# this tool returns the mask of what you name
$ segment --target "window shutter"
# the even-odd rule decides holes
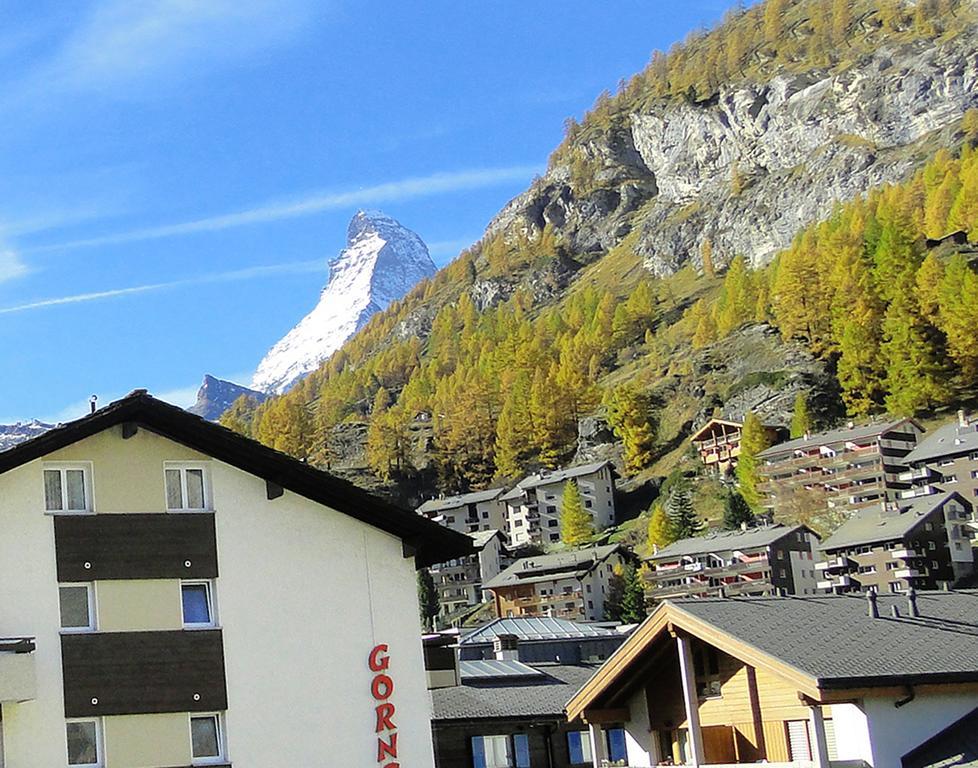
[[[476,736],[471,739],[473,759],[473,768],[486,768],[485,757],[485,748],[483,738],[479,736]]]
[[[530,768],[530,757],[528,739],[527,734],[515,734],[513,738],[516,756],[516,768]]]
[[[809,736],[808,724],[807,720],[787,721],[789,749],[790,760],[794,761],[801,760],[812,760]]]

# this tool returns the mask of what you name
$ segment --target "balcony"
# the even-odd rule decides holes
[[[916,569],[910,568],[906,568],[902,569],[898,569],[892,572],[896,578],[906,579],[913,578],[920,576],[920,572]]]
[[[826,590],[838,588],[847,588],[851,586],[853,582],[850,576],[846,574],[835,576],[831,576],[826,579],[817,582],[817,588],[821,590]]]
[[[33,652],[35,648],[34,638],[0,638],[0,703],[21,702],[36,699],[36,690],[35,658]]]
[[[847,570],[850,566],[850,561],[848,557],[844,556],[838,556],[827,560],[815,563],[815,569],[818,571],[824,571],[824,572],[840,570]]]
[[[901,472],[898,477],[899,481],[904,482],[914,482],[929,479],[933,473],[931,469],[925,466],[907,471]]]
[[[897,549],[891,550],[890,554],[892,559],[909,559],[923,556],[923,554],[914,549],[903,547]]]

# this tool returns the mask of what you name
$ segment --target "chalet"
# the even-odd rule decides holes
[[[607,528],[615,522],[615,472],[610,460],[552,471],[545,471],[527,476],[502,497],[507,509],[507,530],[511,547],[516,548],[527,545],[545,545],[560,541],[560,516],[564,489],[567,482],[573,480],[578,485],[585,508],[590,512],[597,530]]]
[[[506,505],[502,498],[506,490],[502,487],[464,494],[431,499],[423,503],[417,510],[420,515],[461,533],[469,534],[493,530],[502,531],[505,535],[506,517]]]
[[[588,547],[548,554],[522,558],[483,586],[493,594],[497,617],[548,617],[584,621],[602,620],[604,613],[604,601],[616,568],[624,564],[627,556],[618,544]]]
[[[742,530],[726,531],[680,540],[658,551],[646,560],[650,567],[647,576],[647,595],[650,600],[696,596],[773,594],[780,592],[791,594],[812,594],[816,593],[815,547],[819,538],[805,526],[766,525]]]
[[[900,476],[908,470],[906,458],[915,446],[924,429],[912,419],[902,419],[887,422],[862,425],[849,424],[845,428],[797,438],[771,447],[758,454],[761,479],[758,489],[765,497],[764,504],[775,516],[820,507],[844,513],[877,505],[883,501],[893,501],[911,485]]]
[[[689,599],[663,603],[571,699],[566,707],[571,726],[588,724],[596,767],[605,759],[606,732],[624,730],[627,766],[777,763],[798,768],[928,766],[913,756],[927,743],[939,754],[942,744],[931,741],[978,708],[978,591],[934,592],[908,595],[851,595]]]
[[[855,591],[873,588],[879,592],[904,592],[910,589],[936,589],[973,574],[975,557],[971,540],[971,526],[974,519],[973,503],[956,493],[939,493],[891,502],[857,512],[820,545],[821,555],[816,566],[819,573],[819,589],[831,591]]]
[[[325,754],[338,765],[374,765],[381,740],[406,764],[430,765],[433,756],[417,606],[415,568],[468,553],[470,540],[227,429],[138,391],[100,410],[0,453],[0,591],[0,635],[19,639],[0,642],[1,764],[11,768],[33,768],[221,765],[228,766],[320,765]],[[377,702],[396,715],[377,732]]]
[[[710,473],[721,477],[730,473],[736,465],[740,451],[743,423],[714,417],[693,434],[690,439],[704,465]],[[784,432],[781,428],[766,424],[764,428],[769,442],[774,442]]]

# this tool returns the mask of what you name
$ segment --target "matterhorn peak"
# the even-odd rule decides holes
[[[436,268],[421,237],[381,211],[360,210],[353,217],[348,227],[346,247],[329,262],[329,279],[316,307],[291,331],[271,349],[259,365],[252,381],[252,388],[265,392],[283,393],[300,378],[313,371],[376,313],[402,297],[419,281],[434,274]]]

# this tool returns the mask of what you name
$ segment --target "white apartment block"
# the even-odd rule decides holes
[[[418,514],[460,533],[469,534],[494,530],[506,533],[506,505],[502,498],[505,492],[503,487],[459,495],[431,499],[423,503],[417,510]]]

